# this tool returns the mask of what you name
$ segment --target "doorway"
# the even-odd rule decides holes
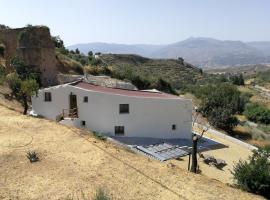
[[[73,94],[70,94],[69,99],[69,105],[70,105],[69,109],[69,113],[70,117],[78,117],[77,101],[77,96]]]

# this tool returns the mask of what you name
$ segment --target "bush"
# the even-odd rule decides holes
[[[211,113],[209,116],[209,122],[214,126],[224,130],[228,132],[231,132],[234,127],[238,124],[238,120],[237,119],[233,114],[230,109],[222,108],[215,108]]]
[[[35,162],[39,161],[39,157],[37,155],[35,151],[31,151],[33,152],[29,151],[27,154],[27,157],[31,163],[34,162]]]
[[[110,199],[106,193],[101,189],[98,189],[98,190],[93,200],[110,200]]]
[[[247,191],[265,196],[266,198],[270,198],[270,163],[269,159],[270,153],[270,149],[269,147],[267,148],[261,149],[253,151],[253,155],[249,157],[250,158],[246,161],[242,161],[240,160],[234,167],[232,173],[233,175],[237,185],[242,189]]]
[[[64,48],[64,44],[63,40],[60,40],[62,39],[58,36],[52,36],[51,38],[53,42],[55,47],[58,48]]]
[[[5,80],[6,72],[6,68],[0,64],[0,85],[3,84],[4,80]]]
[[[229,78],[232,84],[237,85],[244,85],[244,79],[242,74],[238,74],[240,75],[233,75],[230,77]]]
[[[230,84],[226,83],[218,83],[220,84],[202,86],[198,88],[194,88],[194,93],[196,97],[201,99],[202,101],[199,111],[206,117],[208,117],[210,123],[214,126],[225,130],[231,132],[232,128],[237,125],[238,121],[236,119],[233,115],[242,111],[244,106],[244,103],[239,92],[236,87]]]
[[[247,104],[246,109],[245,107],[244,115],[250,120],[254,122],[266,124],[270,124],[270,110],[267,108],[263,106],[256,104]]]
[[[170,83],[161,78],[159,78],[151,87],[164,92],[173,94],[177,94],[175,90],[172,87]]]

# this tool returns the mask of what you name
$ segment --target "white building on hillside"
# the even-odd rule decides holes
[[[60,85],[39,90],[38,95],[32,97],[32,102],[33,112],[46,118],[59,121],[58,119],[62,118],[62,123],[67,124],[71,124],[78,127],[83,127],[103,134],[115,136],[162,138],[178,138],[191,139],[192,113],[192,103],[190,100],[182,99],[177,96],[155,91],[145,91],[121,89],[98,86],[81,81],[72,83]]]

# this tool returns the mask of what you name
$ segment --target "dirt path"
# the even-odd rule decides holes
[[[172,165],[168,162],[162,163],[133,153],[108,142],[97,140],[89,133],[77,129],[64,126],[51,121],[23,116],[0,105],[0,199],[73,199],[82,199],[82,193],[90,197],[94,194],[97,188],[102,188],[109,194],[112,199],[168,199],[172,200],[177,199],[259,199],[261,198],[232,188],[220,182],[213,180],[201,175],[194,175],[177,166]],[[41,158],[40,162],[30,164],[25,155],[28,150],[35,150]]]

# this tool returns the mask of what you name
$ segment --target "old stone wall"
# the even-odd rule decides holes
[[[0,30],[0,42],[5,45],[5,50],[4,54],[5,64],[8,70],[10,71],[14,70],[10,64],[11,59],[15,56],[18,56],[22,58],[26,65],[30,65],[39,68],[42,74],[41,76],[42,86],[49,86],[57,84],[57,77],[56,79],[57,71],[57,61],[55,57],[54,45],[51,39],[50,30],[46,27],[38,27],[34,26],[30,27],[15,29],[8,29]]]

